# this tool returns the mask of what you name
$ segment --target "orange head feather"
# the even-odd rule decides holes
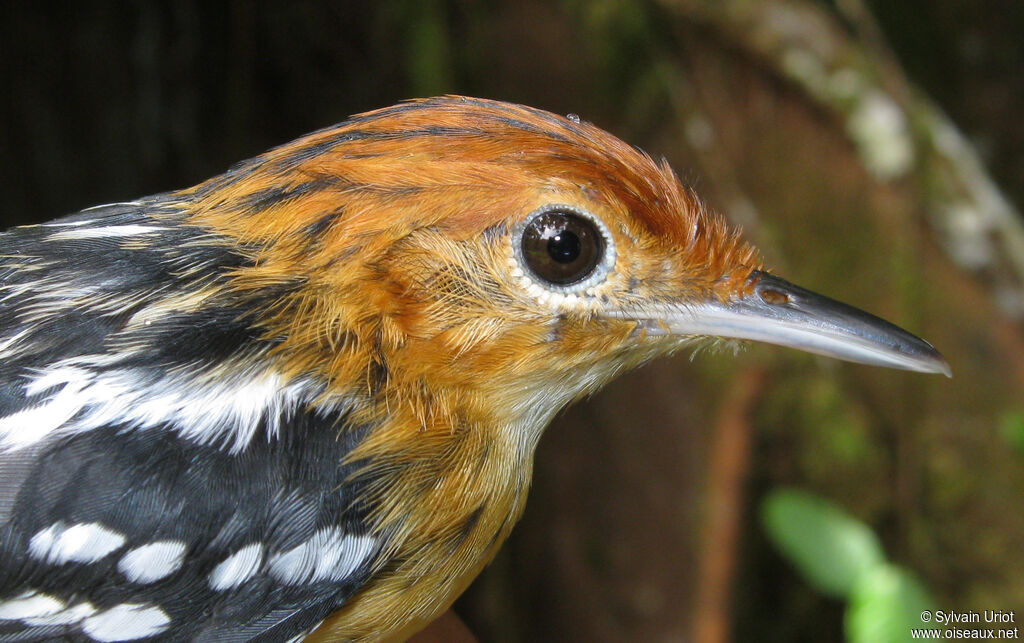
[[[286,329],[295,370],[318,371],[345,386],[354,375],[349,358],[338,364],[337,347],[374,343],[393,360],[387,367],[392,378],[447,370],[461,384],[486,382],[493,373],[530,375],[544,352],[568,369],[577,367],[564,358],[581,350],[591,361],[609,354],[624,359],[630,346],[645,344],[631,320],[598,319],[603,308],[639,306],[658,300],[729,299],[749,289],[749,275],[761,265],[754,251],[677,180],[671,169],[596,127],[526,107],[481,100],[452,97],[411,102],[361,115],[273,150],[189,191],[194,221],[236,238],[255,253],[258,267],[238,274],[238,288],[262,288],[301,279],[306,283],[292,301],[284,302],[276,323],[300,326]],[[603,222],[617,253],[616,264],[604,282],[571,298],[537,290],[516,268],[511,231],[529,214],[554,203],[588,212]],[[409,352],[408,369],[399,370],[398,350]]]

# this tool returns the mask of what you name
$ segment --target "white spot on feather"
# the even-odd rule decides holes
[[[255,543],[243,548],[217,565],[210,574],[208,579],[212,589],[220,591],[234,588],[248,580],[258,571],[263,559],[263,548],[261,544]]]
[[[16,620],[48,616],[61,611],[65,605],[64,601],[52,596],[35,592],[26,592],[14,598],[0,602],[0,620]]]
[[[27,397],[57,388],[43,403],[0,419],[0,449],[16,449],[37,443],[54,433],[79,433],[114,424],[133,429],[168,426],[186,438],[204,445],[222,445],[234,453],[243,451],[263,423],[271,437],[276,436],[281,426],[301,404],[320,396],[323,387],[301,380],[288,383],[275,372],[251,373],[225,365],[225,371],[237,374],[229,379],[194,377],[177,373],[156,380],[140,369],[112,369],[97,373],[89,366],[102,365],[96,356],[87,355],[63,362],[40,372],[25,387]]]
[[[86,220],[70,221],[56,221],[47,223],[35,224],[39,227],[77,227],[94,223],[97,220],[91,219]],[[108,206],[104,205],[101,205],[99,206],[94,206],[81,211],[83,212]],[[29,227],[36,227],[34,226],[26,226]]]
[[[338,526],[320,530],[309,540],[289,550],[271,556],[268,563],[269,572],[280,581],[290,585],[304,584],[324,580],[340,581],[348,576],[370,557],[377,545],[377,540],[370,536],[345,534]]]
[[[182,565],[186,548],[185,543],[178,541],[157,541],[131,550],[124,555],[118,563],[118,570],[129,580],[136,583],[149,583],[162,579],[178,570]]]
[[[95,562],[123,545],[125,541],[124,536],[97,523],[84,523],[66,527],[63,522],[58,522],[36,533],[29,542],[29,553],[33,558],[54,564],[62,564],[70,562],[89,563]]]
[[[72,418],[82,407],[81,397],[87,372],[79,369],[59,369],[33,381],[26,389],[26,394],[31,396],[56,386],[63,387],[42,405],[29,408],[7,416],[0,419],[0,446],[17,448],[33,444],[43,439],[52,431]]]
[[[46,241],[78,240],[100,238],[113,238],[151,234],[168,229],[164,227],[132,225],[124,225],[122,226],[109,226],[92,228],[84,227],[79,227],[54,233],[46,237]]]
[[[91,603],[85,602],[73,606],[49,615],[22,619],[25,624],[34,627],[41,627],[59,625],[71,625],[79,623],[84,619],[96,613],[97,609]]]
[[[134,200],[132,201],[118,202],[102,204],[85,208],[82,212],[90,211],[118,206],[139,206],[143,205],[141,201]],[[66,224],[69,225],[78,225],[76,224]],[[50,224],[54,226],[58,224]]]
[[[29,334],[31,329],[27,328],[22,331],[0,341],[0,355],[10,352],[11,347]]]
[[[88,618],[82,624],[83,631],[96,641],[106,642],[127,641],[156,635],[166,630],[170,622],[170,617],[159,607],[142,604],[125,603],[113,607]]]

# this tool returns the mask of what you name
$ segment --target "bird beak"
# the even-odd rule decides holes
[[[711,301],[671,309],[642,325],[647,333],[698,336],[715,336],[760,341],[854,362],[914,371],[952,376],[950,366],[940,353],[927,342],[888,322],[858,309],[809,291],[765,272],[755,271],[751,276],[752,292],[737,299],[725,302]]]

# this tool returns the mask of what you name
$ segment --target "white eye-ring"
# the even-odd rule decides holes
[[[529,279],[548,291],[565,295],[582,292],[604,281],[616,262],[616,252],[612,237],[606,225],[592,214],[574,206],[559,204],[551,204],[535,210],[516,225],[512,231],[513,254],[519,267]]]

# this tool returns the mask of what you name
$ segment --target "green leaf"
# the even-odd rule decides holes
[[[846,636],[848,643],[895,643],[911,640],[911,629],[934,627],[930,611],[927,622],[922,620],[922,613],[930,609],[932,602],[923,586],[905,570],[895,565],[885,563],[874,568],[861,576],[852,589],[845,616]]]
[[[858,580],[865,572],[883,563],[885,556],[880,543],[869,527],[853,518],[831,503],[803,491],[782,489],[770,493],[762,505],[762,520],[768,536],[783,555],[790,560],[811,585],[823,593],[838,597],[847,597]]]

